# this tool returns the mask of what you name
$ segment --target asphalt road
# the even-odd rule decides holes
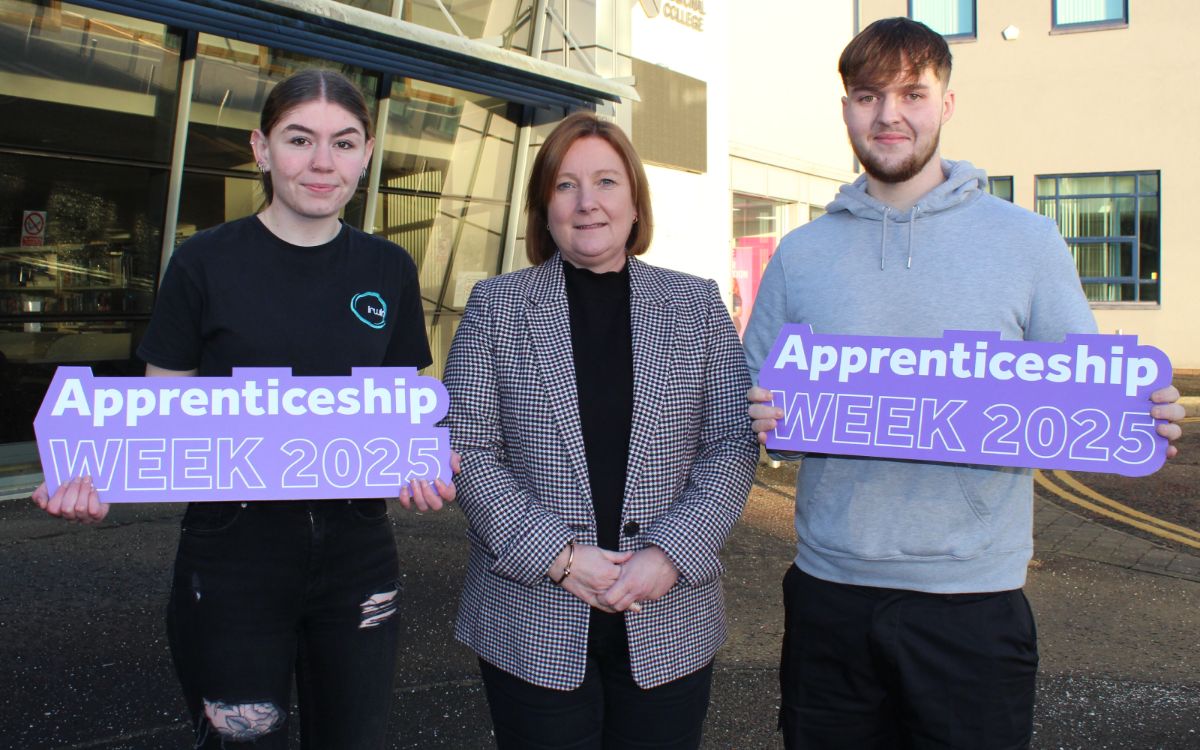
[[[26,501],[0,503],[0,749],[81,748],[136,750],[190,747],[190,732],[171,668],[162,622],[180,508],[168,505],[118,506],[101,528],[79,527],[47,518]],[[1042,659],[1035,748],[1094,749],[1200,748],[1200,583],[1056,555],[1039,555],[1027,589],[1039,619]],[[393,748],[489,748],[489,724],[472,654],[452,641],[451,624],[465,560],[464,522],[458,510],[420,516],[392,510],[403,563],[404,630],[393,714]],[[731,639],[719,656],[706,734],[707,748],[780,748],[773,730],[777,701],[775,675],[782,620],[778,585],[792,555],[791,505],[787,474],[766,472],[725,552]]]
[[[1114,474],[1071,472],[1076,479],[1105,496],[1134,509],[1171,523],[1200,532],[1200,421],[1189,421],[1183,424],[1183,436],[1176,444],[1179,450],[1178,456],[1170,460],[1157,472],[1149,476],[1133,478]],[[1200,554],[1200,548],[1179,543],[1072,505],[1071,509],[1111,528],[1116,528],[1180,551]]]

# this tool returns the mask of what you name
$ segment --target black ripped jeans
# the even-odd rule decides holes
[[[287,749],[287,720],[294,673],[298,699],[302,741],[306,748],[383,748],[391,703],[398,634],[398,560],[394,534],[382,499],[233,503],[192,503],[184,516],[167,619],[172,656],[196,730],[196,748],[230,748],[245,744],[260,750]]]

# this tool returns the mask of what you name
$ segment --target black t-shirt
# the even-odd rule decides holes
[[[331,242],[310,248],[288,244],[271,233],[255,215],[200,232],[179,247],[168,265],[149,326],[137,354],[146,362],[167,370],[197,370],[200,376],[228,376],[234,367],[291,367],[295,375],[348,375],[352,367],[383,366],[427,367],[432,361],[426,336],[416,266],[407,252],[393,243],[345,225]]]

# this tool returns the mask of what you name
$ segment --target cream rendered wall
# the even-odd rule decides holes
[[[943,130],[943,156],[967,159],[995,175],[1013,175],[1016,204],[1033,209],[1035,174],[1161,170],[1161,306],[1137,307],[1095,303],[1093,307],[1101,332],[1133,334],[1166,352],[1176,369],[1200,369],[1200,296],[1195,285],[1200,276],[1200,248],[1190,218],[1200,194],[1200,150],[1194,146],[1196,123],[1200,121],[1200,99],[1194,95],[1200,58],[1193,36],[1200,19],[1200,2],[1130,2],[1129,28],[1051,34],[1051,0],[977,0],[977,40],[951,44],[955,64],[951,87],[957,94],[957,113]],[[906,0],[860,0],[861,26],[877,18],[908,13]],[[1000,30],[1011,24],[1021,29],[1017,40],[1003,41]]]
[[[728,92],[728,56],[726,37],[729,21],[728,9],[733,0],[706,0],[703,31],[696,31],[661,14],[650,19],[635,0],[631,16],[631,52],[634,57],[707,82],[707,170],[702,175],[654,165],[646,165],[655,215],[655,237],[650,250],[644,257],[647,262],[716,280],[727,306],[731,298],[730,255],[730,219]]]

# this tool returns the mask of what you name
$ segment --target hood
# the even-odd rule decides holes
[[[966,161],[942,160],[942,169],[946,177],[944,181],[919,199],[909,211],[898,211],[875,199],[866,192],[867,175],[862,175],[851,184],[841,186],[837,197],[825,208],[830,215],[845,212],[859,219],[881,222],[880,265],[881,270],[885,268],[887,251],[887,226],[889,222],[909,224],[906,268],[911,268],[916,234],[915,227],[918,218],[926,218],[953,208],[987,191],[987,174]]]

